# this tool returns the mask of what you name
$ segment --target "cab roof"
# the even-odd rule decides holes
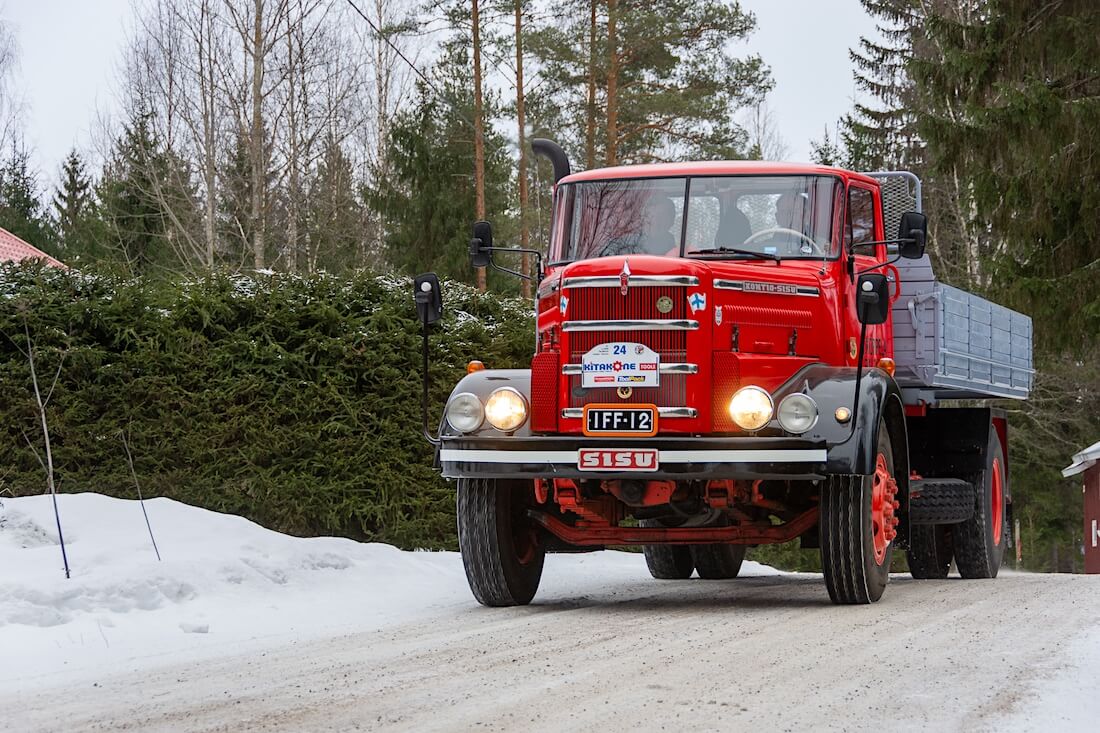
[[[563,178],[559,183],[571,183],[589,181],[640,178],[653,178],[695,176],[744,175],[829,175],[858,180],[871,184],[877,184],[876,180],[861,173],[835,167],[802,163],[751,161],[703,161],[631,165],[592,169],[571,174]]]

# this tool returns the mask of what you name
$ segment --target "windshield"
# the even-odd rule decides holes
[[[833,202],[841,185],[839,179],[828,176],[737,176],[624,179],[566,184],[559,189],[557,217],[551,253],[551,261],[566,261],[624,254],[647,254],[672,257],[691,256],[751,257],[755,253],[772,258],[817,258],[836,256],[833,232]],[[745,252],[732,254],[730,248]]]

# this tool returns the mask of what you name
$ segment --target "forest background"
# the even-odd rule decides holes
[[[57,356],[60,472],[72,476],[63,489],[88,488],[94,463],[110,490],[128,492],[130,471],[106,469],[87,424],[89,411],[125,384],[79,368],[78,345],[135,359],[134,342],[163,347],[202,338],[270,380],[287,377],[274,355],[243,355],[256,327],[289,355],[315,327],[335,350],[292,376],[316,384],[354,369],[343,350],[378,351],[362,334],[390,338],[409,329],[390,287],[394,275],[434,270],[458,283],[462,312],[491,320],[463,342],[497,354],[500,366],[523,363],[523,309],[510,301],[531,296],[523,281],[470,270],[463,251],[472,219],[490,218],[500,240],[542,248],[547,240],[550,170],[528,153],[531,137],[549,136],[563,144],[577,167],[692,159],[779,159],[787,152],[766,100],[773,83],[765,55],[738,54],[734,42],[752,33],[757,19],[731,0],[565,0],[434,0],[416,5],[395,0],[139,0],[136,23],[121,52],[119,118],[100,129],[94,149],[71,151],[48,190],[23,143],[17,36],[0,24],[0,225],[58,258],[83,276],[5,269],[4,395],[28,395],[23,353],[32,342]],[[939,277],[1033,316],[1038,374],[1030,402],[1006,404],[1013,427],[1013,483],[1028,568],[1079,570],[1082,541],[1080,486],[1059,476],[1070,455],[1100,436],[1100,9],[1089,0],[860,0],[879,32],[850,50],[859,102],[812,143],[814,161],[862,170],[909,169],[921,175],[931,224],[930,251]],[[446,490],[421,470],[424,454],[389,456],[407,468],[413,500],[392,499],[407,478],[353,487],[353,461],[339,483],[291,465],[269,475],[268,493],[313,486],[338,498],[303,509],[257,510],[260,495],[223,474],[198,470],[224,494],[223,509],[255,513],[268,523],[301,533],[329,531],[417,546],[451,546]],[[0,408],[11,437],[0,456],[0,480],[16,493],[42,489],[40,470],[29,445],[40,439],[28,402],[20,396]],[[138,429],[152,484],[179,482],[178,497],[196,488],[155,455],[173,444],[166,435],[140,434],[143,413],[135,402],[99,433]],[[331,312],[310,311],[314,292],[349,300]],[[360,374],[331,393],[347,401],[372,380]],[[298,333],[255,324],[274,315],[300,324]],[[147,399],[180,382],[166,366]],[[210,425],[200,420],[190,427],[206,441],[194,460],[213,446]],[[246,430],[252,445],[264,445],[266,419]],[[269,312],[237,302],[244,296],[267,299]],[[169,327],[141,315],[151,310],[171,314]],[[306,411],[330,430],[340,418]],[[509,312],[520,325],[508,328],[491,319]],[[233,477],[258,465],[244,460]],[[247,405],[257,396],[233,393]]]

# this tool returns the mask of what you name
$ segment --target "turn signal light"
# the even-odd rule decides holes
[[[894,359],[884,357],[879,360],[877,364],[878,368],[879,368],[886,372],[892,377],[894,376],[896,367]]]
[[[466,370],[467,374],[471,374],[475,372],[481,371],[485,369],[483,362],[476,360],[471,360],[467,365]]]

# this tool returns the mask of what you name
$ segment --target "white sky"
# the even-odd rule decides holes
[[[26,99],[25,138],[41,171],[43,185],[53,185],[61,161],[72,146],[85,151],[90,146],[97,112],[112,112],[119,53],[132,15],[131,0],[2,0],[0,16],[14,28],[21,50],[21,90]],[[741,48],[760,54],[771,67],[776,84],[768,103],[793,160],[808,160],[810,138],[820,138],[824,125],[831,125],[852,106],[853,86],[848,51],[861,36],[874,33],[873,21],[864,14],[857,0],[741,0],[742,6],[757,14],[758,29]]]

